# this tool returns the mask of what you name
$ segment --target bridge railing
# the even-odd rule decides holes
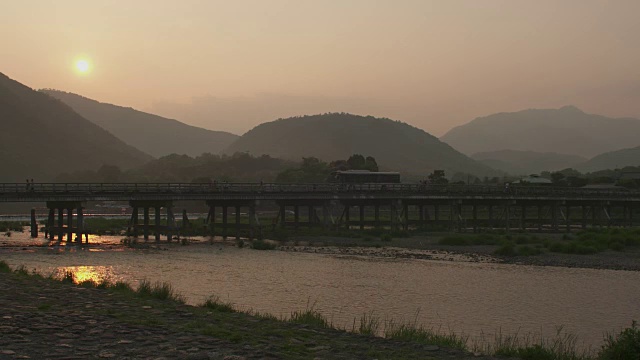
[[[559,187],[514,186],[507,188],[500,186],[445,184],[441,185],[380,183],[350,184],[321,183],[315,184],[238,183],[215,182],[202,184],[182,183],[35,183],[31,184],[23,183],[0,183],[0,194],[40,195],[63,194],[75,195],[110,194],[202,194],[224,193],[245,194],[266,193],[264,194],[291,193],[321,194],[326,193],[393,193],[406,195],[410,194],[443,195],[492,196],[497,197],[542,197],[549,196],[578,197],[583,196],[609,198],[636,197],[640,196],[640,191],[622,188],[618,189],[594,189]]]

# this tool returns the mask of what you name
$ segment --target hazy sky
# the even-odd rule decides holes
[[[452,127],[490,113],[573,104],[587,111],[610,116],[640,116],[640,0],[549,0],[524,1],[514,0],[392,0],[279,0],[81,1],[23,1],[3,1],[0,7],[0,71],[33,88],[52,88],[78,93],[97,100],[153,112],[212,129],[242,133],[261,122],[300,114],[341,111],[394,118],[414,125],[439,136]],[[82,57],[89,61],[90,70],[82,76],[74,68],[75,61]]]

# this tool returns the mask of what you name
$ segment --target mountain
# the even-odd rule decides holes
[[[175,120],[165,118],[133,109],[99,102],[76,94],[47,89],[41,91],[64,102],[85,118],[105,129],[127,143],[153,156],[158,157],[174,153],[195,156],[205,153],[219,153],[239,137],[228,132],[213,131],[188,125]]]
[[[608,152],[599,155],[577,166],[576,169],[582,172],[591,172],[608,169],[622,168],[628,166],[640,166],[640,146],[631,148]]]
[[[105,130],[82,117],[68,106],[46,94],[38,92],[0,73],[0,122],[2,129],[0,133],[0,163],[2,167],[0,174],[0,181],[18,181],[23,182],[25,178],[32,178],[36,181],[48,181],[60,172],[99,168],[102,164],[116,165],[123,168],[138,166],[152,159],[150,156],[123,142]]]
[[[501,151],[484,152],[476,153],[470,157],[479,161],[495,169],[501,170],[513,175],[520,175],[537,174],[543,171],[555,171],[573,167],[586,161],[586,158],[574,155],[570,155],[547,152],[543,153],[530,151],[500,150]]]
[[[497,176],[498,172],[469,158],[422,130],[401,122],[368,116],[366,117],[342,113],[297,117],[278,120],[261,124],[246,133],[225,150],[226,153],[245,152],[255,155],[267,154],[271,156],[299,161],[303,157],[317,157],[326,161],[345,159],[356,153],[374,157],[382,169],[401,171],[405,173],[425,176],[435,169],[444,169],[449,177],[457,172],[470,173],[479,176]]]
[[[601,153],[640,145],[640,140],[637,135],[640,131],[640,120],[631,118],[610,118],[598,115],[587,114],[572,105],[557,109],[534,109],[511,113],[501,113],[475,119],[467,124],[453,128],[440,139],[465,154],[494,151],[506,149],[523,151],[552,152],[582,156],[589,158]]]

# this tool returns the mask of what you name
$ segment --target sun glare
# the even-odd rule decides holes
[[[90,63],[85,59],[80,59],[76,61],[75,66],[76,70],[81,74],[85,74],[89,72],[90,68]]]

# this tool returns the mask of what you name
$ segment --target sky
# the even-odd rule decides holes
[[[4,1],[0,8],[0,72],[32,88],[51,88],[76,93],[96,100],[155,113],[209,129],[242,134],[258,124],[281,117],[330,112],[347,112],[401,120],[440,137],[453,127],[493,113],[534,108],[555,108],[571,104],[587,112],[619,117],[640,117],[640,0],[554,0],[312,0],[165,0],[55,1]],[[83,74],[75,66],[81,58],[89,69]]]

